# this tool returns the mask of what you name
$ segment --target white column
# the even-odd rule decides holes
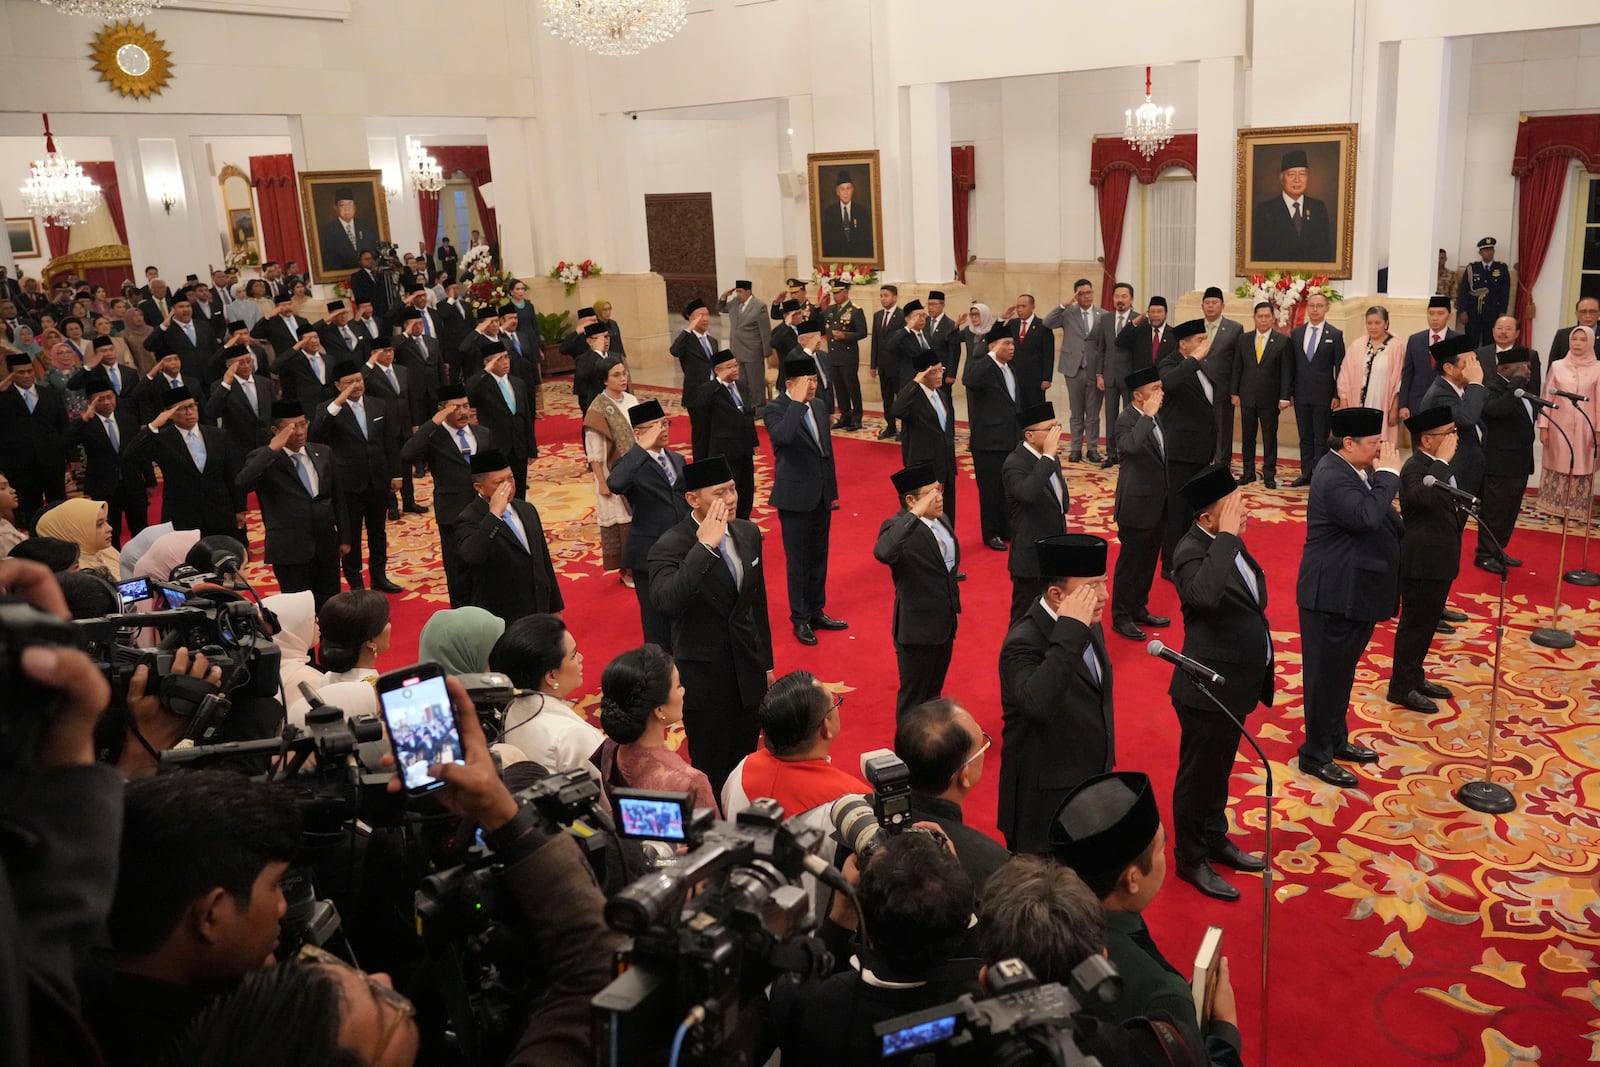
[[[1452,106],[1465,110],[1465,99],[1453,102],[1446,93],[1451,81],[1452,49],[1445,38],[1409,39],[1400,42],[1392,171],[1388,178],[1390,185],[1390,218],[1388,256],[1388,293],[1401,296],[1426,296],[1435,290],[1437,279],[1437,253],[1443,235],[1450,231],[1442,214],[1446,204],[1453,201],[1458,219],[1462,178],[1459,170],[1446,171],[1445,149]],[[1453,196],[1446,192],[1446,185],[1453,187]]]
[[[790,96],[779,114],[787,114],[784,139],[780,144],[780,165],[800,174],[809,174],[807,155],[815,149],[812,97],[808,96]],[[814,268],[810,218],[813,202],[826,199],[830,191],[813,188],[807,185],[806,195],[786,201],[788,221],[786,232],[791,242],[788,249],[795,256],[795,276],[808,279]],[[884,168],[880,181],[886,200],[890,195],[889,176],[891,172],[887,159],[894,153],[887,152],[880,155]],[[885,230],[887,238],[888,226],[885,218]]]
[[[1058,264],[1062,257],[1060,244],[1062,183],[1060,166],[1061,90],[1056,74],[1022,78],[1007,78],[1001,82],[1002,141],[1005,161],[1003,191],[1006,204],[1004,258],[1008,264]],[[949,172],[948,158],[943,169]]]
[[[533,196],[529,176],[536,173],[530,166],[528,120],[511,118],[490,118],[487,122],[487,136],[493,187],[492,191],[502,262],[506,269],[520,275],[537,274],[538,268],[534,246]],[[591,254],[599,262],[599,254]]]
[[[920,282],[936,283],[951,280],[954,276],[949,86],[945,83],[914,85],[909,88],[909,167],[911,179],[914,279]]]
[[[1237,139],[1243,84],[1241,61],[1237,56],[1203,60],[1199,63],[1196,104],[1198,124],[1197,153],[1194,289],[1201,290],[1214,285],[1230,290],[1229,280],[1235,278],[1235,188]]]

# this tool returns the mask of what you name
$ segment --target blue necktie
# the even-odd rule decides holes
[[[1164,436],[1162,433],[1159,421],[1152,420],[1156,422],[1153,428],[1153,433],[1161,456],[1165,460],[1165,453]]]
[[[187,441],[189,450],[198,470],[204,471],[207,455],[203,440],[196,430],[184,431]]]
[[[727,386],[737,410],[742,413],[745,410],[740,393],[735,383],[729,382]]]
[[[472,453],[472,447],[467,437],[464,426],[457,431],[460,449],[463,459],[470,460]]]
[[[1235,556],[1237,568],[1241,574],[1254,600],[1259,604],[1260,600],[1259,591],[1255,577],[1245,559],[1242,553]]]
[[[424,324],[424,335],[432,338],[433,334],[431,323],[431,318],[425,310],[422,314],[422,320]]]
[[[1096,687],[1102,686],[1102,677],[1100,664],[1091,642],[1084,650],[1083,659],[1090,672]]]
[[[299,480],[309,495],[316,496],[302,453],[292,453],[291,457]]]
[[[529,544],[523,531],[519,523],[515,523],[507,516],[511,516],[512,510],[509,505],[501,515],[502,520],[511,530],[522,547],[526,550],[530,548]]]
[[[676,486],[676,481],[670,463],[664,451],[658,458],[658,462],[666,477],[670,486]]]
[[[1313,324],[1308,334],[1306,354],[1308,361],[1313,361],[1317,344],[1317,338],[1320,327]]]
[[[499,388],[510,411],[513,415],[517,413],[517,408],[513,390],[512,389],[508,378],[503,377],[498,379]]]
[[[735,560],[735,551],[732,540],[731,535],[725,534],[719,545],[719,550],[733,580],[736,588],[740,585],[740,569]]]
[[[364,405],[358,402],[351,402],[350,407],[355,416],[362,434],[364,438],[368,436],[368,426],[364,411]]]
[[[947,429],[947,419],[945,410],[943,404],[939,399],[936,390],[930,396],[930,401],[935,410],[941,430]]]
[[[807,405],[804,416],[804,420],[819,449],[822,450],[822,444],[820,435],[814,418],[813,411],[809,405]]]
[[[183,330],[191,345],[196,344],[196,337],[193,324],[192,322],[181,324]]]
[[[120,393],[121,377],[119,368],[113,367],[108,370],[108,375],[113,393],[120,398]]]
[[[245,395],[254,413],[258,416],[260,415],[259,401],[255,389],[254,379],[241,383]]]
[[[31,388],[23,391],[23,396],[27,409],[30,414],[34,412],[37,400],[34,392]]]
[[[120,437],[115,422],[114,418],[103,417],[106,432],[114,451],[120,452]]]
[[[940,546],[942,557],[948,571],[954,571],[956,564],[955,543],[948,530],[937,520],[933,520],[928,523]]]
[[[322,354],[318,353],[314,353],[308,356],[311,367],[316,378],[320,384],[326,385],[325,371]]]

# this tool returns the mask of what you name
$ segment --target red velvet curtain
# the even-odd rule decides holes
[[[284,262],[295,260],[302,264],[308,264],[293,158],[291,154],[249,156],[249,165],[260,208],[259,229],[262,242],[263,259]]]
[[[1198,134],[1177,134],[1148,160],[1137,148],[1118,137],[1097,137],[1092,141],[1090,184],[1099,190],[1099,211],[1104,251],[1103,264],[1102,306],[1110,309],[1122,239],[1122,225],[1132,179],[1137,178],[1141,184],[1152,184],[1166,170],[1176,168],[1197,174]]]
[[[975,186],[975,146],[951,146],[952,165],[953,227],[955,263],[955,277],[965,283],[965,270],[969,255],[969,202],[970,192]]]
[[[46,221],[44,225],[45,236],[52,260],[67,254],[70,238],[70,226],[58,226],[54,222]]]
[[[128,245],[128,239],[123,204],[121,199],[116,164],[112,161],[98,161],[79,164],[85,174],[100,187],[108,211],[114,224],[120,244]]]
[[[1524,117],[1520,123],[1512,168],[1513,175],[1519,179],[1518,200],[1518,286],[1512,307],[1521,327],[1521,342],[1532,344],[1532,292],[1549,250],[1569,163],[1576,159],[1592,172],[1600,165],[1600,114]]]
[[[426,251],[431,256],[437,247],[439,231],[439,216],[440,194],[435,192],[418,191],[417,194],[422,232]]]
[[[440,165],[447,179],[457,171],[462,171],[472,185],[484,238],[491,245],[499,245],[499,236],[494,208],[488,206],[481,193],[481,187],[493,180],[487,146],[478,145],[463,146],[428,146],[427,151]]]

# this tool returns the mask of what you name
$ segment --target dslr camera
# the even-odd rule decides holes
[[[874,792],[865,796],[847,795],[836,800],[829,812],[842,846],[856,855],[863,868],[875,853],[891,836],[906,832],[929,833],[924,829],[913,826],[909,769],[902,759],[887,748],[864,753],[861,758],[862,771]]]

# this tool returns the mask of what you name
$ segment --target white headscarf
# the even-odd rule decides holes
[[[975,337],[982,338],[989,332],[995,321],[995,317],[991,309],[986,304],[974,302],[970,307],[978,312],[977,320],[969,320],[969,327]]]
[[[272,639],[280,651],[280,676],[287,704],[303,699],[298,688],[301,681],[310,683],[314,689],[320,687],[323,677],[322,672],[310,664],[310,651],[316,642],[316,618],[314,596],[309,590],[293,593],[280,593],[263,598],[263,605],[275,613],[281,630]]]

